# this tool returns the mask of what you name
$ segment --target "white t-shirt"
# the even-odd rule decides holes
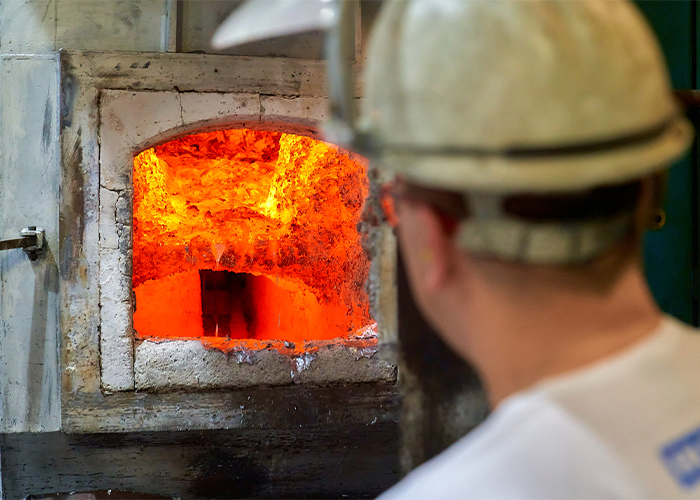
[[[548,380],[506,399],[480,426],[435,458],[418,468],[379,498],[383,500],[437,498],[519,499],[700,498],[700,333],[667,316],[657,333],[623,352],[580,370]]]

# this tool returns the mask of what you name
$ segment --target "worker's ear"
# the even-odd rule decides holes
[[[444,218],[435,209],[424,203],[412,201],[400,201],[397,208],[400,221],[399,230],[399,235],[402,251],[405,258],[409,274],[413,283],[415,292],[419,294],[423,291],[433,293],[439,291],[445,283],[453,264],[452,229],[445,223]]]

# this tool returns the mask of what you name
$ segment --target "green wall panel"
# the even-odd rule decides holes
[[[697,323],[697,306],[694,291],[693,271],[696,266],[696,254],[694,234],[696,205],[693,199],[695,194],[693,164],[690,154],[671,168],[666,205],[667,222],[662,230],[648,233],[645,239],[644,262],[647,275],[653,294],[663,310],[688,323]],[[695,42],[695,1],[650,1],[636,2],[647,17],[658,36],[668,63],[674,89],[693,89],[696,83],[695,66],[696,51]]]

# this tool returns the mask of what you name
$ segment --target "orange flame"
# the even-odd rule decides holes
[[[133,285],[136,298],[134,326],[140,338],[189,338],[207,335],[231,338],[275,339],[292,341],[330,339],[349,335],[372,323],[364,285],[369,267],[356,227],[368,189],[366,166],[341,153],[335,147],[303,136],[242,129],[196,134],[141,152],[134,160],[133,251]],[[226,271],[230,273],[211,273],[207,271]]]

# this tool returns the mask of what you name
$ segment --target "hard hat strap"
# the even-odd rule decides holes
[[[473,252],[515,261],[537,264],[569,264],[582,263],[590,260],[609,248],[631,230],[633,222],[633,213],[625,213],[608,218],[569,222],[531,222],[510,216],[502,211],[502,198],[497,195],[473,194],[465,194],[473,215],[459,223],[455,240],[464,248]]]

